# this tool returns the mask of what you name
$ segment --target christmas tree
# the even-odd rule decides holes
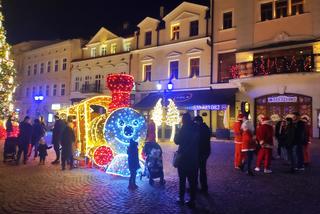
[[[167,125],[172,127],[171,138],[170,136],[170,141],[172,141],[174,140],[175,130],[175,126],[180,123],[180,114],[175,104],[172,99],[167,99],[169,100],[169,104],[167,110],[166,119],[166,123]]]
[[[0,3],[0,101],[1,99],[0,106],[0,118],[2,119],[6,117],[9,113],[13,111],[13,94],[16,88],[15,79],[16,75],[16,71],[14,67],[14,63],[12,59],[10,59],[10,46],[6,41],[5,28],[4,30],[3,21],[4,19],[2,13],[2,9],[1,0]]]
[[[157,103],[152,112],[151,118],[155,124],[156,128],[156,141],[158,141],[158,126],[160,126],[162,124],[163,120],[163,108],[161,103],[162,99],[159,99]]]

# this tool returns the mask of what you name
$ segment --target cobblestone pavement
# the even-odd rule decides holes
[[[146,179],[138,180],[139,189],[132,191],[127,190],[128,180],[108,175],[96,169],[78,169],[61,171],[60,166],[54,166],[49,163],[53,155],[52,148],[46,165],[38,165],[38,160],[30,160],[26,165],[0,164],[0,213],[205,213],[228,214],[262,214],[266,213],[277,214],[320,214],[320,140],[312,145],[313,162],[311,166],[303,172],[294,174],[287,173],[287,168],[282,160],[273,160],[273,167],[274,173],[269,175],[258,174],[254,177],[250,177],[245,174],[233,169],[233,143],[213,143],[212,149],[213,151],[208,164],[209,187],[210,197],[199,196],[197,203],[197,210],[192,210],[175,204],[178,188],[178,182],[176,170],[171,167],[171,159],[176,146],[169,144],[163,144],[165,159],[165,173],[167,182],[164,188],[157,185],[150,187]],[[3,142],[0,142],[2,151]]]

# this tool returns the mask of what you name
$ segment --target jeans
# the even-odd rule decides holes
[[[179,197],[181,201],[184,201],[184,198],[186,186],[186,180],[187,178],[189,183],[190,189],[190,199],[191,201],[195,201],[196,195],[196,184],[197,172],[197,168],[195,169],[185,169],[180,167],[178,168],[179,182]]]
[[[303,168],[304,166],[304,162],[303,149],[303,145],[297,145],[296,148],[297,166],[297,168]]]
[[[28,145],[23,144],[21,145],[18,146],[19,150],[18,148],[17,160],[15,161],[19,162],[21,157],[22,152],[23,152],[24,160],[24,162],[26,162],[28,157],[27,158],[28,152]]]
[[[287,149],[288,161],[289,159],[291,169],[293,170],[295,168],[296,164],[296,146],[288,146]]]
[[[246,153],[246,158],[244,164],[244,166],[247,165],[247,171],[250,172],[251,170],[251,165],[253,160],[253,156],[255,152],[256,151],[247,151],[242,153],[244,153],[243,157],[244,156],[245,156]]]
[[[55,143],[57,144],[54,144],[54,148],[56,155],[56,159],[54,160],[59,161],[60,159],[60,147],[59,143]]]

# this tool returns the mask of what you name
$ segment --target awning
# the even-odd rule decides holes
[[[235,94],[238,89],[234,88],[230,89],[213,89],[209,90],[187,91],[176,91],[168,92],[151,93],[144,98],[139,102],[132,107],[139,109],[150,109],[155,106],[157,101],[161,98],[166,100],[170,98],[174,101],[178,108],[182,109],[199,110],[203,109],[210,110],[225,110],[228,105],[234,105],[235,101]]]

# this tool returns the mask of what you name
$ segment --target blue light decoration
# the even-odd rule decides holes
[[[34,100],[37,101],[43,101],[44,100],[44,96],[40,95],[38,96],[34,96]]]
[[[107,142],[107,146],[111,148],[115,155],[113,159],[107,168],[106,172],[109,174],[122,176],[125,177],[129,177],[130,173],[128,167],[128,163],[127,148],[129,145],[131,139],[138,142],[138,147],[141,149],[146,136],[147,124],[144,117],[140,113],[133,109],[128,107],[117,109],[110,113],[106,121],[104,128],[104,135]],[[140,154],[140,166],[143,167],[143,160]],[[138,153],[141,154],[141,152]]]

